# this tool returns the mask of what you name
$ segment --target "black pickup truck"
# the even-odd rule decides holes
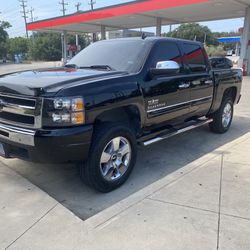
[[[85,183],[102,192],[108,192],[118,187],[126,181],[135,165],[138,145],[146,146],[202,125],[207,124],[214,133],[226,133],[232,123],[234,104],[239,102],[241,94],[242,74],[241,69],[212,69],[202,44],[197,42],[166,38],[127,38],[97,42],[84,49],[63,67],[13,73],[0,76],[0,154],[7,158],[19,158],[41,162],[63,162],[74,161],[80,165],[80,174]]]

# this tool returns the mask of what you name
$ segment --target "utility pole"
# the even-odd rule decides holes
[[[74,6],[77,8],[77,12],[81,11],[80,10],[81,3],[79,2]]]
[[[62,5],[62,9],[61,10],[63,14],[63,16],[65,16],[67,8],[66,10],[65,6],[69,4],[64,2],[66,1],[65,0],[61,0],[63,1],[59,2],[60,5]]]
[[[31,14],[30,15],[31,22],[34,22],[34,15],[33,17],[34,8],[30,7],[32,8],[27,12]]]
[[[23,16],[25,23],[26,37],[28,38],[27,23],[27,14],[26,10],[27,6],[27,0],[18,0],[20,3],[21,8],[22,6],[22,10],[21,13],[23,14],[22,18]]]
[[[94,0],[90,0],[89,5],[91,6],[91,10],[94,10],[94,4],[96,4],[96,1]]]

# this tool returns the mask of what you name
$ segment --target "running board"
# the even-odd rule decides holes
[[[159,135],[147,140],[143,141],[143,139],[138,143],[143,146],[148,146],[154,143],[159,142],[166,139],[171,137],[188,131],[199,127],[212,122],[214,120],[212,119],[207,119],[205,120],[198,120],[197,123],[194,124],[180,129],[175,131],[171,130],[168,132],[164,134],[163,133],[159,133]]]

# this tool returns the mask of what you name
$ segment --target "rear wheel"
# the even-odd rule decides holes
[[[230,127],[232,122],[234,109],[232,97],[228,96],[223,99],[220,109],[212,116],[213,120],[213,122],[209,124],[210,128],[211,131],[217,133],[224,133],[228,131]]]
[[[108,192],[113,190],[117,188],[123,184],[128,178],[135,164],[137,153],[137,145],[135,136],[132,130],[124,125],[118,124],[105,124],[97,129],[94,135],[93,141],[87,162],[86,162],[80,166],[80,171],[82,179],[85,183],[97,190],[101,192]]]

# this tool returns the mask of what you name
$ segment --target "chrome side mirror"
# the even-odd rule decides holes
[[[162,76],[166,75],[171,75],[178,74],[180,71],[180,67],[178,63],[174,61],[161,61],[156,64],[156,68],[151,69],[150,71],[151,75],[155,76],[159,76],[162,75]]]
[[[176,70],[180,70],[180,67],[178,63],[174,61],[160,61],[162,62],[158,62],[156,66],[156,69],[163,69]]]

